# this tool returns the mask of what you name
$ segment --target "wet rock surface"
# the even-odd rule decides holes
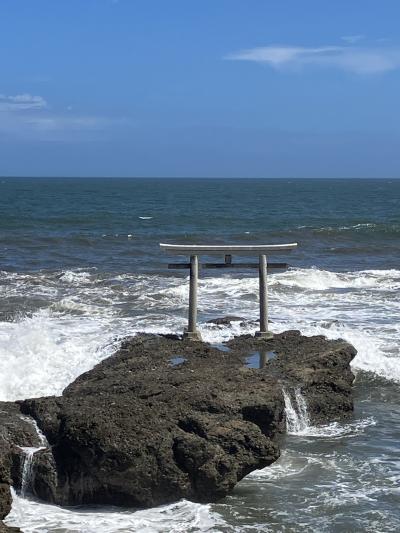
[[[355,348],[342,339],[330,340],[323,336],[315,336],[309,337],[301,335],[299,331],[287,331],[269,340],[263,340],[247,335],[236,337],[225,344],[233,351],[244,354],[250,350],[266,356],[266,371],[276,378],[289,393],[298,388],[307,401],[308,413],[313,424],[320,425],[335,421],[345,420],[352,416],[353,410],[352,384],[355,379],[349,365],[356,354]],[[274,352],[274,357],[267,357],[270,352]]]
[[[242,323],[246,320],[243,317],[239,317],[231,315],[226,315],[228,316],[214,318],[207,321],[208,324],[213,324],[218,326],[222,326],[231,325],[232,322],[237,322]]]
[[[14,527],[8,526],[2,522],[0,520],[0,533],[22,533],[22,532],[18,527]]]
[[[21,410],[35,419],[51,445],[52,455],[46,451],[36,453],[33,492],[45,500],[62,504],[111,504],[144,507],[153,506],[185,498],[202,502],[211,502],[223,497],[245,476],[252,471],[269,465],[279,457],[279,443],[285,428],[283,387],[289,390],[300,389],[306,398],[312,422],[318,424],[350,417],[353,406],[351,388],[353,377],[349,365],[355,354],[354,348],[344,341],[329,341],[323,337],[305,337],[294,331],[277,335],[271,340],[258,339],[251,336],[238,337],[227,343],[223,350],[205,343],[183,340],[177,336],[139,335],[123,342],[119,351],[68,386],[61,397],[47,397],[20,402]],[[246,362],[250,354],[259,354],[262,368],[249,368]],[[274,358],[264,355],[273,352]]]
[[[23,452],[21,448],[35,446],[39,444],[38,437],[33,425],[22,416],[18,405],[10,402],[0,402],[0,532],[14,532],[21,531],[17,528],[12,528],[5,525],[2,521],[10,512],[12,503],[11,486],[20,487],[23,461]]]

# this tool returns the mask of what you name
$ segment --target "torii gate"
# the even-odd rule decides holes
[[[271,338],[272,334],[268,329],[268,306],[267,283],[267,269],[286,269],[288,265],[284,263],[267,263],[267,255],[278,252],[288,252],[297,247],[297,243],[265,245],[184,245],[166,244],[160,243],[161,249],[169,254],[190,256],[190,263],[176,263],[168,264],[168,269],[190,269],[189,307],[188,326],[184,333],[184,337],[194,340],[201,340],[200,334],[197,329],[197,296],[199,261],[199,255],[225,255],[225,263],[202,263],[201,268],[239,268],[243,269],[254,268],[259,268],[259,291],[260,313],[260,329],[255,335],[262,338]],[[232,254],[239,255],[257,255],[259,259],[258,263],[232,263]]]

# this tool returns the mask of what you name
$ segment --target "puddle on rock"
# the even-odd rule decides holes
[[[210,345],[212,346],[211,347],[215,348],[220,351],[225,352],[230,352],[230,348],[222,343],[214,343]]]
[[[172,358],[169,361],[172,367],[173,366],[178,366],[182,364],[188,360],[184,357],[180,356],[177,356]]]
[[[252,368],[261,369],[265,367],[267,362],[277,357],[277,353],[274,351],[256,351],[251,354],[246,358],[245,363],[248,368]]]

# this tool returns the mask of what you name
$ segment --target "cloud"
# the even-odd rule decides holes
[[[342,36],[341,39],[346,42],[350,44],[354,44],[364,39],[365,37],[365,36],[361,34],[358,34],[354,35]]]
[[[122,118],[116,118],[108,117],[75,115],[75,116],[56,115],[48,113],[44,115],[32,114],[27,115],[11,113],[2,113],[0,116],[0,135],[16,139],[51,140],[75,140],[83,138],[88,139],[95,139],[107,135],[116,128],[120,129],[122,127],[131,125],[128,119]]]
[[[109,129],[130,123],[127,119],[116,117],[107,117],[73,113],[72,106],[67,107],[67,113],[57,113],[50,109],[45,99],[40,96],[35,96],[25,93],[12,96],[0,95],[0,134],[5,137],[20,138],[29,138],[39,140],[53,140],[74,138],[78,135],[94,138],[98,135],[104,135]]]
[[[329,67],[359,74],[376,74],[391,71],[400,68],[400,48],[364,47],[344,46],[300,47],[281,45],[283,46],[272,46],[260,47],[239,51],[224,58],[234,60],[249,61],[266,64],[276,69],[299,69],[307,67]]]
[[[8,96],[0,93],[0,112],[10,112],[19,111],[34,110],[43,109],[47,107],[47,102],[43,97],[39,96],[34,96],[27,93],[23,94],[19,94],[14,96]]]
[[[115,125],[121,125],[129,123],[126,119],[120,118],[112,118],[93,116],[74,116],[50,115],[52,116],[34,117],[27,118],[24,122],[25,126],[33,130],[44,132],[77,131],[103,131],[109,127]]]

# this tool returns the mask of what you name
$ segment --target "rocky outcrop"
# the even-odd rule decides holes
[[[249,335],[234,338],[226,344],[232,351],[238,351],[244,355],[249,349],[261,354],[266,354],[268,372],[277,378],[282,385],[290,392],[298,388],[307,401],[308,414],[312,423],[316,425],[324,424],[337,420],[345,420],[352,416],[353,410],[352,384],[354,380],[354,376],[349,365],[357,353],[354,347],[342,339],[330,340],[323,336],[315,336],[309,337],[301,335],[299,331],[288,331],[278,335],[275,335],[273,339],[265,341]],[[273,357],[268,359],[268,353],[273,353]]]
[[[246,320],[244,318],[231,315],[226,315],[228,316],[214,318],[207,321],[207,324],[211,324],[219,326],[227,326],[231,325],[232,322],[237,322],[242,323]]]
[[[31,447],[39,445],[38,437],[34,427],[31,422],[22,416],[18,405],[10,402],[0,402],[0,532],[16,532],[21,531],[17,528],[12,528],[7,526],[1,522],[8,514],[11,509],[12,500],[10,488],[11,485],[20,486],[21,482],[23,459],[23,454],[22,447]]]
[[[353,379],[349,364],[355,353],[354,348],[344,341],[329,341],[323,337],[304,337],[298,332],[286,332],[268,340],[245,336],[233,339],[221,350],[208,344],[183,340],[175,336],[140,335],[125,341],[117,353],[81,376],[66,388],[62,396],[21,401],[21,410],[35,419],[51,445],[52,455],[45,451],[35,455],[35,474],[31,489],[38,497],[61,504],[111,504],[147,507],[184,498],[204,502],[214,501],[224,496],[249,472],[269,465],[279,457],[279,442],[285,427],[283,387],[290,389],[300,388],[307,399],[311,418],[316,424],[348,417],[352,410],[351,386]]]
[[[8,526],[2,522],[0,520],[0,533],[22,533],[22,531],[17,527]]]
[[[272,377],[247,369],[240,360],[207,345],[158,336],[139,336],[123,344],[119,352],[79,378],[65,390],[62,398],[42,398],[23,402],[22,409],[35,418],[51,444],[58,474],[58,486],[53,488],[54,500],[62,504],[95,503],[115,503],[134,506],[152,506],[185,497],[197,501],[215,500],[227,494],[237,482],[254,469],[266,466],[279,458],[279,449],[274,439],[284,429],[283,402],[280,387]],[[263,415],[258,425],[253,419],[262,404]],[[42,496],[38,486],[35,491]]]

